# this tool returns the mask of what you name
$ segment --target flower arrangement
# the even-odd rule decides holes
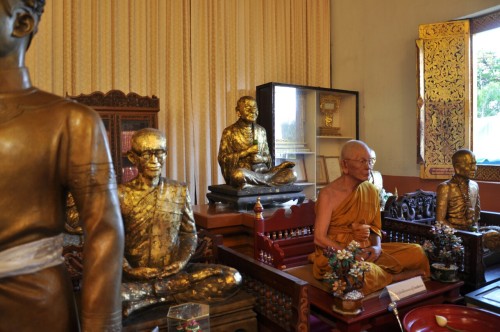
[[[435,225],[430,229],[433,236],[433,240],[425,240],[422,246],[426,253],[431,263],[441,263],[447,268],[453,265],[458,266],[462,262],[464,251],[461,238],[455,235],[456,230],[453,228],[440,221],[436,221]]]
[[[357,290],[362,288],[364,284],[364,274],[370,270],[370,265],[362,259],[356,259],[362,251],[359,243],[353,240],[345,249],[339,250],[335,250],[329,246],[325,251],[325,254],[328,258],[331,271],[325,275],[325,279],[331,285],[331,290],[335,296],[350,299],[354,299],[359,296],[362,298],[363,294]]]
[[[176,331],[183,332],[202,332],[200,325],[195,319],[192,319],[183,324],[179,324],[176,329]]]

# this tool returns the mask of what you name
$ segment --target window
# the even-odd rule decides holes
[[[472,149],[475,153],[478,164],[491,165],[500,165],[500,125],[500,27],[496,27],[481,31],[476,32],[472,31],[473,85],[472,84],[473,98],[472,108],[473,112],[473,134]]]
[[[474,151],[478,160],[477,180],[500,182],[500,148],[498,144],[498,136],[484,136],[488,134],[500,135],[500,122],[495,124],[499,108],[499,57],[496,52],[497,48],[483,48],[481,40],[490,36],[500,28],[500,10],[486,15],[474,18],[419,26],[419,38],[416,42],[418,55],[417,70],[418,101],[417,105],[418,161],[421,165],[421,179],[447,179],[454,173],[451,158],[455,151],[462,148],[467,148]],[[498,45],[499,36],[495,35],[493,40],[486,43],[488,47]]]

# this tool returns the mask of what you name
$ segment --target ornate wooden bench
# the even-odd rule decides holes
[[[417,191],[399,196],[398,197],[394,196],[389,197],[385,205],[383,217],[387,218],[387,217],[398,220],[412,221],[417,223],[430,225],[434,223],[435,219],[436,197],[436,193],[431,191],[416,190]]]
[[[250,257],[224,246],[219,246],[218,253],[219,263],[236,268],[242,274],[244,282],[244,289],[256,297],[256,304],[254,308],[257,314],[257,319],[260,332],[275,331],[296,331],[305,332],[310,331],[309,318],[309,287],[308,283],[302,280],[266,264],[260,262]]]
[[[398,197],[391,196],[386,203],[382,219],[382,228],[385,233],[385,237],[384,241],[395,242],[421,243],[426,239],[431,239],[430,230],[435,221],[436,193],[431,191],[427,191],[417,190],[417,191],[405,194]],[[461,278],[465,283],[464,291],[470,291],[482,287],[488,280],[485,279],[485,275],[486,267],[484,263],[485,255],[483,244],[483,237],[481,233],[472,232],[457,230],[457,235],[462,238],[464,249],[464,261],[461,267]],[[485,211],[481,211],[481,223],[496,224],[500,221],[498,214]]]

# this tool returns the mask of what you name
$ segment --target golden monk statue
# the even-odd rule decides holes
[[[0,154],[2,161],[2,175],[0,179],[0,295],[0,331],[121,331],[121,305],[120,292],[123,252],[123,227],[120,213],[115,176],[104,127],[98,114],[90,108],[32,87],[28,70],[24,66],[25,53],[37,31],[45,0],[0,0],[0,143]],[[85,238],[81,314],[79,318],[72,285],[62,257],[62,248],[66,217],[66,196],[68,191],[72,192]]]
[[[123,273],[124,281],[122,285],[123,313],[126,317],[135,310],[160,303],[208,302],[222,300],[235,293],[241,284],[241,275],[235,269],[221,265],[197,263],[188,263],[197,246],[197,234],[188,189],[186,184],[161,177],[161,171],[167,154],[166,137],[157,129],[147,128],[137,131],[132,137],[132,149],[128,153],[128,158],[138,169],[138,176],[131,181],[119,186],[119,197],[125,229],[125,258],[123,264]]]
[[[341,151],[340,162],[342,175],[320,190],[316,206],[316,213],[314,239],[316,250],[308,257],[313,263],[313,274],[316,279],[322,280],[328,272],[332,272],[325,254],[325,249],[343,250],[353,239],[359,243],[363,251],[362,258],[370,264],[370,270],[365,276],[365,283],[362,290],[365,295],[381,289],[391,283],[420,275],[426,277],[430,276],[430,268],[426,254],[420,245],[407,243],[381,243],[381,215],[379,197],[376,187],[368,181],[374,161],[370,155],[370,149],[364,142],[357,140],[351,140],[345,143]]]
[[[481,211],[480,204],[479,185],[471,179],[475,177],[475,173],[477,169],[475,156],[472,151],[465,149],[460,149],[453,154],[452,161],[455,173],[452,178],[438,185],[437,194],[436,220],[443,221],[453,228],[470,231],[480,231],[483,235],[483,244],[485,248],[492,250],[500,250],[500,234],[498,226],[478,226]]]
[[[266,130],[261,126],[255,123],[259,114],[257,104],[254,98],[250,96],[243,96],[237,101],[236,111],[239,118],[235,123],[224,129],[221,139],[218,156],[218,161],[224,178],[226,183],[234,187],[242,189],[249,186],[259,185],[270,186],[277,186],[295,183],[297,175],[293,168],[296,165],[292,162],[286,161],[277,166],[272,167],[272,159],[269,150],[267,139]]]
[[[480,205],[479,188],[477,183],[471,179],[475,177],[475,173],[477,169],[475,156],[472,151],[465,149],[460,149],[453,154],[452,158],[452,162],[455,173],[452,178],[438,185],[437,189],[436,220],[442,221],[454,228],[468,231],[477,230],[477,225],[480,215]]]

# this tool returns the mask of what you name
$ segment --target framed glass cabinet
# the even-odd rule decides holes
[[[307,198],[315,200],[318,189],[340,175],[339,161],[340,149],[347,140],[359,138],[359,125],[358,118],[359,93],[355,91],[304,86],[270,82],[256,87],[256,98],[259,109],[258,123],[266,129],[270,151],[275,165],[280,163],[284,160],[295,161],[298,179],[296,184],[304,186],[304,192]]]

